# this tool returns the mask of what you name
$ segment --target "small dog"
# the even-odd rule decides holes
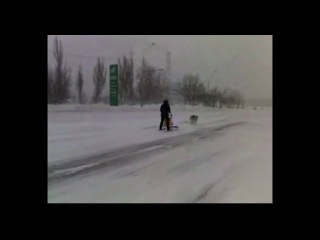
[[[191,115],[190,118],[190,123],[195,125],[197,123],[198,117],[197,115]]]

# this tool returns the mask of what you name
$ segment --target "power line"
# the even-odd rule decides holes
[[[95,61],[98,57],[97,57],[89,56],[75,54],[67,53],[64,52],[63,54],[67,56],[69,56],[81,58],[94,59]],[[105,60],[117,60],[122,58],[122,56],[118,56],[120,57],[99,57],[100,58],[104,59]],[[48,49],[48,53],[49,52],[53,53],[54,51],[50,49]],[[141,60],[141,58],[133,58],[133,60]]]
[[[98,57],[88,56],[75,54],[67,53],[62,53],[65,55],[75,57],[82,58],[95,59],[95,61]],[[116,57],[107,57],[109,58],[104,57],[100,57],[101,58],[110,60],[117,59],[119,58]],[[54,51],[49,49],[48,52],[49,52],[53,53]]]
[[[65,53],[66,52],[62,53],[67,56],[82,58],[92,59],[96,60],[98,57],[97,57],[81,55],[77,54]],[[99,57],[100,58],[104,59],[105,60],[116,60],[120,59],[121,60],[124,55],[117,57]],[[133,58],[133,60],[137,61],[141,61],[143,59],[141,58]],[[49,52],[53,54],[54,51],[50,49],[48,49],[48,53]]]
[[[75,54],[67,53],[62,53],[65,55],[73,57],[84,58],[97,60],[98,57],[88,56]],[[198,66],[191,69],[193,70],[189,71],[191,70],[188,71],[191,72],[199,71],[201,68],[206,70],[209,68],[213,68],[210,66],[206,66],[201,64],[201,65]],[[110,60],[121,59],[121,57],[99,57],[105,60]],[[181,80],[183,77],[184,76],[179,76],[179,77],[176,75],[171,73],[170,76],[177,80]],[[220,72],[220,75],[225,76],[231,76],[228,74],[224,74],[226,73],[221,74]],[[48,49],[48,53],[49,52],[53,53],[54,51],[50,49]],[[141,60],[141,58],[133,58],[133,60]],[[162,46],[160,49],[165,50]],[[158,47],[159,48],[159,46],[155,45]]]

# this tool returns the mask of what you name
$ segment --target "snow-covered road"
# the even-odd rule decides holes
[[[111,113],[99,112],[49,112],[48,130],[49,135],[48,144],[49,155],[48,176],[48,202],[88,202],[119,203],[142,202],[171,203],[180,202],[187,203],[206,202],[219,203],[223,202],[272,203],[272,109],[257,110],[245,109],[210,111],[206,110],[196,112],[199,116],[199,123],[197,127],[184,124],[178,131],[170,133],[164,133],[157,131],[158,116],[156,111],[136,112],[115,112]],[[195,113],[195,109],[177,111],[174,116],[177,121],[183,123],[191,112]],[[68,152],[60,146],[75,146],[80,147],[82,151],[77,151],[76,147]],[[124,126],[125,131],[116,132],[119,126],[129,120],[130,124]],[[106,134],[107,130],[114,135]],[[97,152],[97,144],[101,144]],[[94,134],[101,134],[100,138]],[[90,154],[84,155],[88,150]],[[59,147],[62,151],[56,151]],[[93,144],[89,142],[94,139]]]

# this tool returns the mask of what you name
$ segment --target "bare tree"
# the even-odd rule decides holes
[[[167,93],[167,87],[165,84],[165,77],[163,73],[164,72],[153,72],[152,80],[153,79],[151,87],[150,85],[151,90],[150,88],[152,94],[151,95],[150,101],[155,104],[163,101],[163,99],[168,98],[164,95]]]
[[[123,103],[123,98],[125,89],[124,84],[125,86],[124,82],[125,76],[125,69],[124,71],[125,65],[124,67],[125,62],[122,63],[120,59],[118,59],[119,73],[119,93],[120,103]],[[125,58],[124,56],[123,58]]]
[[[119,77],[119,85],[120,89],[119,90],[121,103],[122,102],[124,103],[128,101],[131,96],[130,96],[133,85],[133,77],[132,79],[133,73],[132,71],[133,69],[131,65],[132,63],[133,65],[133,60],[132,62],[124,56],[122,63],[120,59],[118,59],[119,71],[120,76]]]
[[[80,64],[78,72],[78,74],[76,79],[76,83],[75,88],[78,93],[78,99],[80,104],[84,104],[86,100],[85,98],[86,98],[85,94],[83,90],[83,77],[82,68]]]
[[[51,104],[52,102],[52,84],[53,86],[52,71],[51,69],[48,64],[48,72],[47,87],[48,100],[48,104]]]
[[[147,92],[146,86],[146,82],[144,73],[145,65],[145,61],[146,60],[142,59],[142,67],[138,69],[137,73],[137,77],[139,80],[137,87],[137,91],[141,106],[142,108],[144,104],[146,99],[146,90]]]
[[[200,82],[197,86],[196,88],[195,97],[195,101],[193,102],[204,103],[206,100],[206,89],[203,83]]]
[[[106,82],[107,71],[106,71],[103,60],[99,58],[98,57],[96,66],[94,67],[93,80],[95,86],[92,100],[94,103],[98,103],[100,99],[100,96],[102,92]]]
[[[133,101],[135,93],[134,92],[134,62],[132,56],[130,59],[130,65],[129,63],[130,69],[129,74],[128,79],[129,77],[128,84],[128,89],[129,93],[128,91],[129,96],[128,96],[130,101]]]
[[[184,79],[184,87],[182,88],[182,92],[185,98],[189,104],[194,104],[194,97],[196,100],[196,102],[200,102],[208,106],[215,107],[219,102],[219,107],[236,108],[244,107],[244,98],[241,93],[237,90],[233,90],[229,88],[225,88],[222,92],[216,86],[212,89],[206,91],[206,90],[201,82],[196,85],[195,80],[189,77]]]
[[[231,103],[232,107],[234,107],[239,108],[241,104],[240,101],[241,103],[241,95],[239,91],[235,90],[233,90],[230,94]]]
[[[141,106],[142,108],[145,103],[154,103],[158,102],[163,99],[164,90],[165,90],[163,74],[157,73],[157,70],[153,67],[149,65],[143,59],[143,64],[141,68],[138,70],[137,74],[137,78],[140,79],[140,80],[137,87],[137,91],[139,95]]]
[[[122,63],[120,59],[118,59],[119,71],[119,84],[120,90],[119,88],[120,98],[122,103],[126,103],[129,101],[133,101],[134,97],[134,70],[133,59],[131,58],[129,59],[124,56],[122,61]]]
[[[198,75],[197,75],[188,74],[184,75],[182,82],[182,88],[180,89],[180,93],[181,93],[187,103],[193,105],[197,102],[198,102],[202,101],[205,97],[205,88],[203,84],[204,83],[201,83]]]
[[[229,93],[229,105],[233,106],[234,107],[239,108],[244,105],[244,99],[241,93],[237,90],[234,90]]]
[[[222,108],[223,107],[232,108],[236,107],[237,108],[244,107],[244,98],[241,93],[237,90],[233,90],[228,88],[225,88],[222,92],[218,91],[217,97],[217,101],[218,99],[220,106],[218,107]]]
[[[209,103],[208,105],[212,107],[215,107],[217,103],[218,99],[219,95],[218,97],[219,92],[218,88],[214,87],[216,88],[211,89],[208,94],[209,96]]]
[[[53,102],[58,103],[63,103],[67,101],[70,96],[71,76],[71,71],[68,69],[66,63],[63,67],[63,53],[62,42],[58,40],[57,36],[54,41],[54,52],[53,52],[56,63],[55,72],[53,80],[51,87],[51,91]]]
[[[219,91],[218,89],[217,96],[217,101],[219,104],[219,108],[223,108],[224,105],[225,107],[226,101],[226,90],[222,91]]]

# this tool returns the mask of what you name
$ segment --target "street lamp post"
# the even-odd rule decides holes
[[[172,97],[171,80],[171,59],[171,52],[166,47],[160,46],[157,43],[157,49],[159,49],[166,52],[166,68],[164,78],[165,76],[165,94],[167,95],[166,98],[169,98],[171,102],[172,101]]]
[[[207,104],[209,104],[209,92],[210,82],[214,75],[219,69],[218,67],[212,74],[210,79],[209,77],[207,89],[208,92],[207,95]]]
[[[145,83],[144,78],[144,71],[145,73],[144,66],[144,56],[145,52],[151,48],[151,47],[155,45],[155,43],[153,43],[150,45],[142,51],[142,75],[141,73],[142,86],[143,90],[142,88],[141,104],[142,109],[143,107],[144,100],[146,96],[146,90],[144,84]]]

